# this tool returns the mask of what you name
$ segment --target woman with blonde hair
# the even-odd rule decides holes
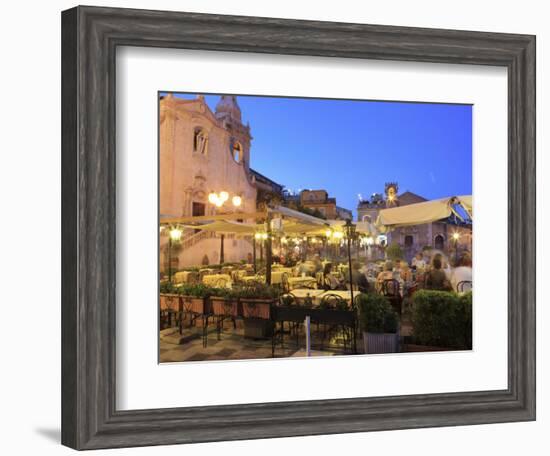
[[[379,291],[381,288],[382,284],[385,280],[389,280],[393,279],[393,273],[394,265],[392,261],[389,260],[385,262],[383,269],[378,275],[376,280],[377,288]]]

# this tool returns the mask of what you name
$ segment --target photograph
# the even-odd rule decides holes
[[[277,358],[472,350],[473,281],[472,104],[290,97],[158,91],[159,301],[150,305],[159,307],[159,363],[268,359]]]

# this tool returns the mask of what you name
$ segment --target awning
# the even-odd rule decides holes
[[[299,211],[282,206],[278,206],[273,208],[268,209],[271,213],[275,214],[279,214],[299,221],[303,223],[317,225],[327,225],[327,221],[301,212]]]
[[[193,225],[189,224],[181,224],[180,226],[190,229],[196,229],[224,234],[234,234],[248,236],[252,236],[257,232],[264,232],[266,228],[265,224],[257,224],[228,221],[220,220],[222,221],[215,221],[210,223]],[[324,234],[326,229],[318,225],[296,222],[292,220],[283,220],[281,235],[287,234],[292,235],[304,234],[315,235],[319,235]]]
[[[215,221],[210,223],[195,225],[184,224],[180,226],[190,229],[195,229],[226,234],[231,234],[254,235],[255,231],[260,231],[265,228],[263,224],[254,224],[234,222],[221,220],[222,221]]]
[[[356,227],[356,233],[363,235],[370,236],[375,236],[379,234],[379,231],[376,226],[366,221],[359,221],[354,223]],[[328,223],[333,231],[340,231],[344,232],[345,230],[344,225],[345,227],[346,221],[344,220],[327,220]]]
[[[377,227],[382,230],[406,226],[425,224],[444,219],[454,214],[461,219],[463,218],[456,211],[453,206],[458,205],[462,206],[470,218],[472,214],[472,198],[470,194],[465,196],[441,198],[441,199],[381,210],[376,223]]]

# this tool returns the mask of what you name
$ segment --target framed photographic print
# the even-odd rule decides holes
[[[535,414],[535,40],[534,36],[90,7],[78,7],[62,13],[62,237],[62,443],[76,449],[105,448],[534,420]]]

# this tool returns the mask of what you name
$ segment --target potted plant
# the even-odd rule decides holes
[[[279,290],[267,284],[258,283],[254,283],[248,286],[236,290],[242,307],[242,313],[244,320],[244,333],[245,337],[254,338],[265,338],[270,336],[272,331],[271,312],[271,306],[277,302],[279,295]]]
[[[364,293],[359,295],[357,299],[360,316],[360,323],[363,334],[364,350],[366,354],[383,353],[394,353],[399,351],[399,317],[387,299],[382,295],[371,293]]]

